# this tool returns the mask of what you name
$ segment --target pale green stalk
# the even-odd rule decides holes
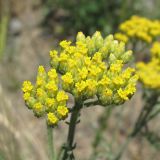
[[[54,148],[54,144],[53,133],[53,128],[47,125],[47,130],[48,134],[47,132],[48,136],[48,148],[49,160],[56,160],[56,156]]]

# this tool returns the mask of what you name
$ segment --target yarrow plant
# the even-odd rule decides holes
[[[60,159],[64,160],[69,159],[67,160],[75,159],[73,151],[75,147],[74,138],[76,126],[81,109],[86,106],[88,107],[96,104],[103,106],[107,106],[112,104],[119,105],[130,99],[136,91],[136,84],[138,77],[134,69],[130,67],[125,66],[130,60],[132,56],[132,50],[125,51],[125,44],[114,39],[112,35],[110,35],[105,38],[101,36],[100,32],[96,32],[92,37],[87,37],[80,31],[77,35],[75,44],[70,41],[64,40],[59,43],[61,49],[50,51],[50,60],[51,68],[47,73],[41,65],[38,70],[37,80],[34,86],[28,81],[24,81],[22,89],[24,93],[24,99],[28,108],[33,110],[35,116],[40,117],[42,116],[47,117],[47,125],[50,127],[55,127],[60,120],[64,120],[70,111],[70,121],[68,122],[69,126],[67,141],[62,148],[62,152]],[[75,102],[72,108],[67,107],[66,103],[68,99],[68,93],[72,94]]]

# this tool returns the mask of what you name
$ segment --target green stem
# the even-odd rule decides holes
[[[78,122],[78,118],[80,113],[81,105],[75,105],[75,106],[71,114],[69,125],[68,136],[67,135],[67,140],[66,144],[65,144],[63,149],[64,151],[63,150],[62,160],[72,160],[76,159],[74,157],[73,149],[74,150],[76,146],[74,142],[74,141],[76,126]]]
[[[93,152],[91,156],[91,159],[93,159],[91,160],[96,159],[97,151],[96,151],[98,146],[102,140],[102,135],[103,133],[106,129],[108,125],[108,123],[107,123],[110,116],[112,112],[113,108],[113,106],[107,106],[107,109],[106,107],[105,111],[101,116],[99,120],[99,128],[97,129],[93,144]]]
[[[149,116],[147,120],[147,122],[148,122],[158,115],[160,113],[160,109],[158,110],[154,113]]]
[[[47,125],[48,139],[48,148],[49,160],[56,160],[56,155],[54,150],[53,137],[53,128]]]
[[[155,104],[156,105],[158,99],[158,95],[159,94],[155,93],[153,94],[147,99],[145,104],[144,107],[143,107],[141,112],[137,120],[134,128],[131,134],[129,134],[133,137],[135,137],[142,129],[147,123],[148,121],[147,122],[149,115],[150,117],[150,114],[154,108]]]
[[[123,153],[127,147],[129,143],[130,142],[132,137],[130,136],[128,136],[126,140],[122,146],[121,147],[118,153],[115,157],[114,160],[119,160],[123,154]]]
[[[136,137],[138,133],[140,133],[144,126],[146,126],[148,118],[150,115],[150,114],[154,108],[154,106],[157,102],[158,98],[158,94],[157,93],[153,93],[146,101],[146,102],[139,115],[136,122],[134,127],[132,131],[128,136],[124,144],[120,149],[120,150],[117,155],[114,159],[115,160],[120,160],[121,156],[122,158],[123,153],[127,147],[130,141],[131,140],[135,137]]]
[[[100,142],[102,138],[102,134],[105,129],[107,128],[108,124],[107,123],[112,111],[113,107],[108,106],[102,116],[100,117],[99,122],[99,127],[96,133],[95,139],[93,145],[94,149],[96,149]]]

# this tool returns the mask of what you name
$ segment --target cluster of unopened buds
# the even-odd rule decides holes
[[[157,37],[158,36],[160,36],[160,21],[158,20],[151,20],[147,18],[136,16],[132,16],[130,19],[120,24],[119,28],[119,32],[115,34],[115,38],[118,40],[122,41],[126,43],[135,39],[135,40],[139,40],[143,41],[147,43],[150,43],[154,41]]]
[[[68,99],[68,96],[63,90],[59,89],[59,82],[58,75],[55,69],[50,69],[47,73],[45,70],[43,66],[39,66],[38,71],[37,80],[35,85],[33,86],[31,82],[29,81],[24,81],[22,89],[24,93],[23,97],[25,101],[28,108],[33,110],[34,114],[38,117],[45,116],[46,113],[47,115],[47,119],[48,125],[50,125],[52,126],[57,124],[59,120],[65,119],[67,117],[68,113],[69,112],[67,106],[66,108],[66,103]]]
[[[60,49],[50,51],[50,60],[51,68],[47,73],[41,65],[38,70],[37,81],[34,87],[29,81],[25,81],[23,84],[24,99],[28,108],[32,109],[36,116],[47,116],[47,121],[50,126],[55,126],[59,120],[64,119],[67,117],[69,110],[67,107],[66,103],[68,99],[68,93],[72,94],[75,99],[75,102],[83,102],[89,99],[96,99],[98,104],[104,106],[112,104],[123,104],[125,101],[130,99],[136,90],[136,84],[138,77],[133,68],[127,67],[124,65],[131,59],[132,55],[132,51],[126,51],[124,42],[119,42],[110,35],[105,38],[101,36],[100,32],[96,32],[92,37],[88,36],[87,38],[82,32],[79,32],[77,36],[76,43],[72,45],[72,42],[64,40],[60,42]]]

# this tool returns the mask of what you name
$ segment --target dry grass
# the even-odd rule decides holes
[[[45,145],[42,145],[39,138],[36,137],[35,131],[31,133],[30,129],[27,124],[28,122],[31,123],[31,122],[25,120],[25,117],[15,108],[14,107],[9,98],[5,95],[1,87],[0,92],[0,101],[1,99],[0,108],[0,128],[1,132],[0,137],[0,153],[8,160],[15,160],[24,159],[22,160],[29,159],[34,160],[43,159],[41,160],[47,159],[46,152],[44,151]]]

